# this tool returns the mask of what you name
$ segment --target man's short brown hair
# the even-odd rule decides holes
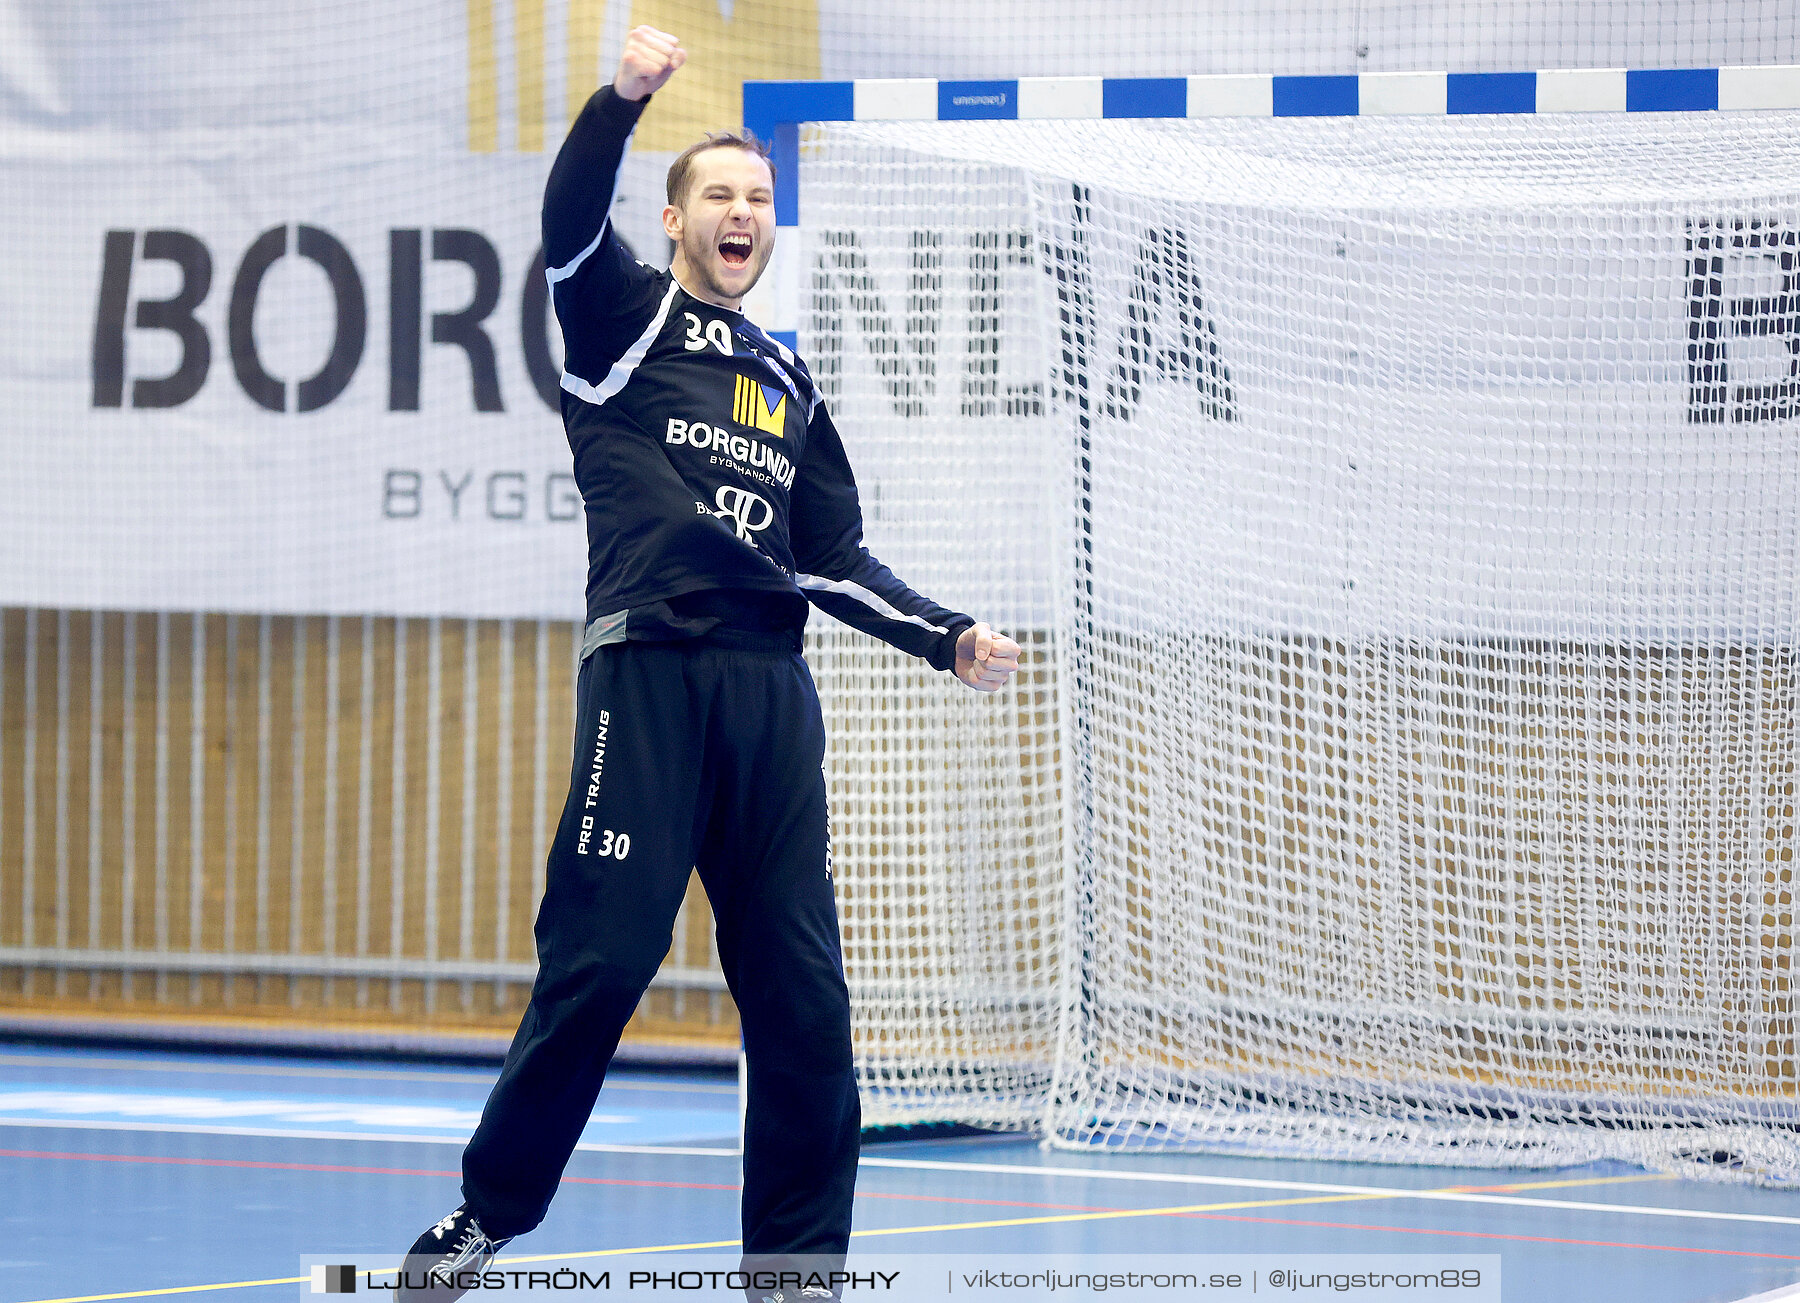
[[[706,137],[683,150],[672,163],[667,173],[666,188],[667,203],[672,207],[683,208],[692,182],[692,160],[700,153],[717,148],[737,148],[759,157],[768,167],[773,185],[776,170],[768,146],[752,133],[747,131],[741,134],[730,132],[709,133]]]

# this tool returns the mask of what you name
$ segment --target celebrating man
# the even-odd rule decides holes
[[[629,33],[614,83],[592,96],[561,149],[548,181],[543,217],[545,261],[565,345],[562,408],[589,531],[589,568],[572,787],[552,849],[536,930],[540,967],[529,1006],[464,1160],[464,1204],[424,1234],[409,1253],[407,1279],[478,1272],[506,1242],[540,1223],[588,1117],[623,1028],[665,955],[690,870],[697,867],[716,916],[719,957],[740,1013],[749,1073],[742,1206],[744,1262],[753,1303],[835,1296],[828,1281],[784,1271],[803,1258],[840,1265],[847,1251],[860,1119],[829,857],[820,706],[799,648],[809,602],[986,692],[1000,688],[1018,667],[1018,644],[913,592],[864,549],[857,489],[838,434],[804,363],[742,315],[741,303],[768,263],[775,235],[772,165],[758,141],[717,134],[685,150],[669,169],[663,224],[676,249],[668,273],[635,262],[608,218],[615,179],[644,104],[687,60],[676,37],[642,26]]]

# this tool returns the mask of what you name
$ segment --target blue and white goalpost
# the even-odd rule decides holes
[[[1800,1181],[1800,1015],[1794,776],[1800,716],[1800,68],[1766,67],[1427,74],[747,84],[745,124],[775,144],[781,238],[753,313],[806,355],[853,446],[874,550],[922,589],[1022,634],[1034,674],[1001,701],[966,701],[851,633],[816,630],[815,654],[834,732],[834,843],[870,1120],[1036,1127],[1060,1144],[1193,1146],[1417,1162],[1552,1164],[1608,1156],[1710,1176]]]
[[[780,227],[797,227],[800,212],[799,131],[805,123],[1306,117],[1722,111],[1800,109],[1800,67],[1748,66],[1680,69],[1572,69],[1506,73],[1399,72],[1357,75],[1218,75],[1181,78],[1023,78],[992,80],[887,79],[746,82],[742,117],[746,128],[771,145],[778,172],[777,221]],[[793,241],[778,241],[776,259],[755,303],[770,326],[790,345],[799,321],[797,261],[788,255]]]

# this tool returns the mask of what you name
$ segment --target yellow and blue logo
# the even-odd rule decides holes
[[[740,373],[736,378],[733,419],[740,424],[778,438],[783,437],[787,410],[788,395],[779,387],[763,385]]]

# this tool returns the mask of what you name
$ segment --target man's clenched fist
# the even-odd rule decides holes
[[[980,691],[993,692],[1003,686],[1018,669],[1021,650],[1020,645],[1007,636],[997,633],[984,623],[978,623],[962,631],[957,641],[955,673],[965,684]]]
[[[627,35],[620,63],[613,85],[616,93],[626,100],[640,101],[661,88],[686,61],[687,56],[676,37],[648,26],[638,26]]]

